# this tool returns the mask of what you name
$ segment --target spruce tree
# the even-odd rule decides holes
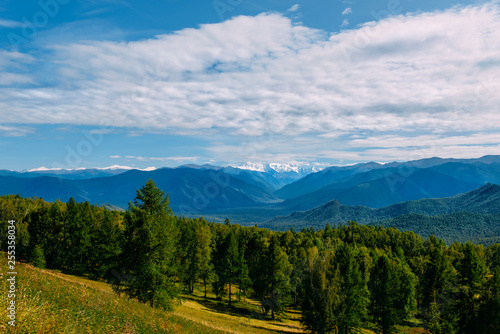
[[[164,192],[156,187],[152,180],[148,180],[144,186],[138,190],[134,202],[130,204],[125,216],[126,223],[124,252],[122,258],[122,271],[126,279],[121,281],[118,287],[131,297],[136,298],[142,302],[148,303],[152,306],[167,309],[172,309],[174,300],[179,295],[175,283],[176,276],[175,259],[176,230],[174,223],[175,219],[170,208],[168,195],[164,197]]]
[[[379,331],[384,334],[394,333],[396,325],[405,320],[415,308],[415,294],[416,278],[407,265],[402,263],[398,257],[391,259],[385,254],[377,259],[372,270],[370,279],[371,299],[371,312],[379,328]]]
[[[478,333],[478,313],[481,301],[480,297],[482,293],[483,284],[485,283],[486,273],[486,269],[484,259],[479,256],[475,245],[470,242],[464,245],[463,253],[463,257],[457,265],[459,282],[460,286],[458,299],[456,303],[456,311],[458,318],[457,328],[460,333]]]
[[[281,315],[286,305],[289,301],[290,289],[290,275],[292,271],[292,267],[285,252],[281,249],[278,236],[274,232],[271,236],[268,249],[260,263],[261,283],[256,285],[255,291],[259,296],[263,305],[268,307],[271,311],[271,317],[274,321],[276,314]]]

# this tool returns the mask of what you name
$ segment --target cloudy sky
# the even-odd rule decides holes
[[[235,164],[247,162],[317,164],[333,165],[367,161],[403,161],[436,156],[466,158],[500,153],[500,5],[499,1],[335,0],[296,1],[280,0],[44,0],[27,2],[0,0],[0,169],[103,167],[113,165],[145,167],[175,166],[188,163]]]

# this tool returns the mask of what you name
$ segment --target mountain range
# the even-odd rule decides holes
[[[280,230],[297,229],[313,227],[322,228],[327,224],[336,225],[354,221],[361,224],[368,224],[386,227],[395,227],[402,231],[409,230],[426,237],[434,234],[447,242],[477,240],[500,236],[500,185],[488,184],[468,192],[450,197],[429,199],[423,199],[395,204],[381,208],[371,208],[364,206],[353,206],[343,205],[334,200],[310,210],[294,213],[288,216],[276,217],[266,222],[260,226]]]
[[[405,215],[425,215],[434,217],[457,213],[444,211],[440,212],[396,210],[397,215],[382,215],[396,204],[425,199],[446,198],[469,192],[488,184],[500,184],[500,156],[486,156],[478,159],[453,159],[431,158],[405,162],[381,163],[371,162],[345,166],[334,166],[322,169],[317,166],[302,167],[291,164],[246,164],[238,166],[186,165],[175,168],[136,170],[121,166],[102,169],[50,170],[45,168],[29,171],[17,172],[0,170],[0,194],[19,194],[24,197],[40,197],[49,201],[61,200],[66,201],[72,196],[78,201],[87,201],[91,203],[126,209],[136,191],[150,178],[170,196],[170,202],[175,213],[190,216],[204,216],[215,221],[223,221],[226,217],[239,224],[257,224],[276,229],[282,229],[288,226],[303,226],[307,223],[318,227],[327,222],[339,222],[355,218],[361,223],[399,224],[403,218],[395,219]],[[352,212],[360,212],[354,217]],[[476,214],[484,213],[472,211]]]

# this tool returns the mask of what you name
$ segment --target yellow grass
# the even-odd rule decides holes
[[[261,313],[259,303],[251,299],[236,301],[234,295],[232,306],[228,306],[227,297],[222,301],[217,300],[211,292],[205,299],[201,290],[196,288],[193,294],[182,296],[183,300],[172,314],[115,294],[107,283],[69,275],[50,270],[41,270],[26,264],[18,264],[16,309],[17,327],[12,327],[7,324],[6,311],[8,286],[5,275],[0,281],[0,333],[201,333],[205,334],[234,333],[253,333],[257,334],[274,333],[307,333],[300,323],[300,311],[288,308],[282,320],[272,320]],[[421,328],[399,328],[400,333],[425,333]],[[0,265],[3,272],[6,267],[5,253],[1,253]],[[362,330],[363,334],[373,334],[372,330]]]
[[[174,315],[196,322],[208,327],[230,333],[307,333],[300,323],[300,313],[296,310],[288,310],[285,315],[286,319],[279,321],[274,321],[267,319],[260,313],[258,301],[247,299],[243,302],[232,301],[234,306],[230,308],[226,306],[228,300],[220,301],[216,301],[215,296],[209,293],[207,299],[203,298],[203,294],[200,290],[196,289],[192,295],[183,295],[184,300],[175,308]],[[73,276],[50,270],[43,270],[47,274],[61,279],[68,282],[76,283],[83,286],[100,290],[112,293],[111,286],[104,282],[95,281],[80,277]],[[235,287],[233,293],[237,292]]]
[[[182,305],[178,306],[174,312],[175,315],[198,322],[210,327],[222,330],[229,333],[306,333],[303,327],[300,323],[300,313],[296,310],[288,310],[285,315],[285,319],[278,321],[273,321],[261,314],[259,306],[257,302],[253,300],[248,300],[241,302],[233,302],[232,308],[227,305],[227,300],[221,301],[215,300],[214,296],[209,294],[208,298],[203,298],[203,292],[195,290],[194,295],[185,295]]]
[[[10,300],[7,296],[8,288],[5,275],[0,281],[0,333],[204,333],[305,333],[299,321],[300,315],[296,310],[289,310],[286,314],[286,319],[281,321],[272,321],[262,315],[256,301],[234,302],[229,308],[226,301],[217,301],[212,294],[205,298],[198,289],[191,295],[184,295],[182,303],[171,313],[155,309],[125,297],[116,295],[107,283],[64,274],[56,271],[39,269],[27,264],[17,264],[16,327],[8,326],[6,305]],[[4,273],[6,266],[5,253],[0,253],[0,267]]]

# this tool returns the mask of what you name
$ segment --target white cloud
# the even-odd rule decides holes
[[[23,25],[23,23],[12,20],[0,19],[0,27],[13,28],[22,27]]]
[[[294,5],[290,7],[287,11],[288,12],[294,12],[300,9],[300,5],[298,4],[294,4]]]
[[[0,125],[0,136],[9,137],[18,137],[25,136],[28,134],[33,133],[33,129],[32,129],[28,127],[10,126],[6,126]]]
[[[347,7],[342,13],[342,15],[347,15],[352,13],[352,9],[349,7]]]
[[[8,68],[17,68],[21,67],[25,64],[34,63],[36,60],[32,55],[25,54],[18,52],[12,52],[0,49],[0,70],[3,71]]]
[[[240,16],[227,21],[133,42],[92,41],[52,47],[52,57],[44,70],[29,76],[44,76],[49,68],[57,79],[54,86],[19,88],[12,83],[24,78],[8,80],[0,91],[0,117],[4,123],[48,123],[98,125],[107,119],[115,126],[152,131],[168,131],[180,133],[211,131],[233,135],[260,136],[270,133],[286,136],[313,134],[340,141],[339,134],[400,132],[410,142],[414,141],[416,132],[445,137],[450,133],[500,131],[500,94],[500,12],[498,4],[485,4],[437,12],[396,16],[331,35],[299,24],[279,14],[263,14],[253,17]],[[14,60],[0,60],[0,72],[16,74],[7,68]],[[374,147],[369,141],[360,139],[349,143],[361,147]],[[31,56],[4,52],[8,57],[33,61]],[[445,147],[453,147],[452,139],[461,144],[465,139],[455,135]],[[292,153],[284,153],[283,158],[291,158]],[[404,141],[392,140],[395,145]],[[351,156],[358,153],[342,153]]]
[[[34,82],[32,75],[28,73],[28,70],[26,70],[26,66],[36,61],[36,60],[33,56],[17,52],[12,52],[0,49],[0,86],[11,86],[21,84],[33,84]]]
[[[115,155],[116,156],[110,156],[110,158],[121,158],[137,160],[142,162],[159,161],[173,161],[178,163],[191,162],[197,162],[200,157],[195,156],[191,157],[180,156],[166,157],[153,157],[131,156],[127,156],[123,157]]]
[[[354,147],[378,147],[389,148],[394,147],[405,148],[419,146],[445,146],[468,145],[491,145],[493,144],[500,145],[500,133],[477,133],[465,136],[442,136],[424,135],[412,137],[407,137],[400,135],[388,135],[376,136],[360,139],[356,139],[348,141],[348,145]]]
[[[349,25],[349,21],[348,19],[344,19],[341,25],[339,26],[344,27],[345,27]]]

